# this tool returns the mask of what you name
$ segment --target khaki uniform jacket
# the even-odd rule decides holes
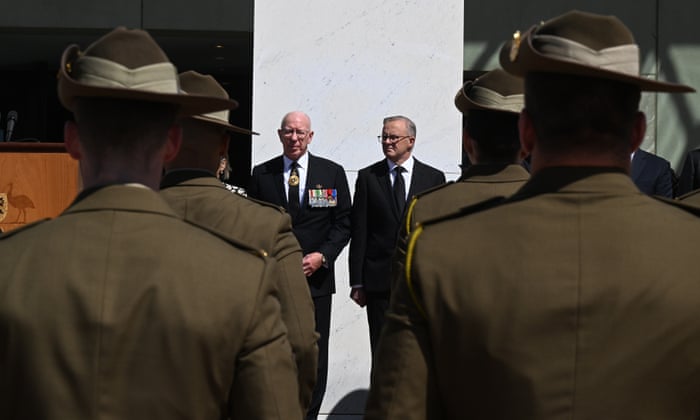
[[[584,168],[552,168],[536,174],[512,199],[494,208],[418,228],[410,239],[404,279],[394,293],[376,360],[366,414],[366,419],[697,419],[700,413],[700,285],[697,272],[697,245],[700,235],[700,220],[690,212],[640,193],[627,174]]]
[[[142,186],[116,185],[85,193],[58,218],[13,231],[0,237],[0,411],[3,419],[253,419],[278,419],[301,418],[294,363],[282,321],[270,270],[275,262],[250,248],[233,249],[232,243],[182,221],[155,192]],[[221,275],[233,271],[235,276]]]
[[[290,217],[280,208],[273,205],[256,201],[231,192],[214,176],[204,171],[187,170],[169,172],[162,181],[160,194],[176,212],[186,219],[203,225],[258,248],[266,250],[277,262],[274,276],[278,288],[283,320],[288,329],[288,337],[296,358],[301,400],[304,410],[308,406],[316,379],[318,353],[313,306],[305,275],[303,274],[301,249],[292,231]],[[221,272],[222,276],[233,274]]]

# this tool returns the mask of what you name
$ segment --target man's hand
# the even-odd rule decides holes
[[[323,256],[320,252],[313,252],[304,256],[302,262],[302,266],[304,274],[308,277],[312,275],[317,270],[322,266]]]
[[[367,299],[366,294],[363,287],[356,287],[352,288],[350,296],[360,307],[364,307],[366,304]]]

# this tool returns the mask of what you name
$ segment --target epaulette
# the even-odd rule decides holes
[[[657,200],[683,210],[692,214],[695,216],[700,217],[700,207],[697,205],[682,201],[689,197],[693,196],[698,192],[694,191],[676,199],[670,199],[665,197],[657,196],[650,196]]]
[[[458,218],[470,215],[486,210],[499,206],[508,199],[504,196],[496,196],[477,203],[466,206],[448,214],[423,221],[419,223],[419,226],[427,226],[447,220]]]
[[[203,224],[200,224],[192,220],[182,219],[185,222],[195,227],[208,232],[221,239],[236,247],[253,255],[260,257],[268,257],[269,253],[265,249],[258,248],[240,241],[231,237],[226,234],[215,229],[213,229]]]
[[[249,200],[257,204],[259,204],[276,210],[280,212],[281,213],[286,213],[284,207],[265,201],[250,197],[251,196],[240,196],[241,198]]]
[[[455,183],[455,181],[448,181],[448,182],[434,186],[430,188],[413,195],[413,200],[420,198],[433,192],[442,189]]]
[[[405,215],[403,219],[404,227],[403,225],[404,232],[408,234],[412,232],[413,228],[411,225],[411,220],[413,216],[413,212],[418,200],[423,197],[433,192],[437,191],[455,183],[455,181],[448,181],[448,182],[438,185],[422,191],[418,193],[413,195],[408,203]]]
[[[5,239],[14,235],[18,233],[39,225],[52,219],[48,218],[43,218],[45,219],[40,219],[13,229],[7,232],[0,233],[0,240]]]

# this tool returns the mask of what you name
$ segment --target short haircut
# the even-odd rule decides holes
[[[531,117],[535,131],[538,137],[538,145],[548,153],[570,153],[578,151],[584,151],[592,153],[614,153],[620,158],[629,154],[628,148],[641,96],[640,88],[634,85],[606,79],[548,73],[535,72],[526,74],[525,83],[525,108]]]
[[[172,104],[105,98],[78,98],[74,110],[82,145],[86,152],[97,158],[107,158],[111,156],[133,156],[138,155],[149,158],[164,144],[167,138],[168,129],[175,123],[179,107]]]
[[[416,126],[413,121],[406,117],[404,116],[399,115],[395,116],[391,116],[384,118],[383,123],[384,124],[385,124],[392,121],[401,120],[405,122],[409,136],[415,137],[416,135]]]
[[[470,110],[464,120],[465,124],[464,129],[468,132],[478,151],[479,164],[496,163],[517,163],[521,147],[519,138],[518,125],[519,115],[514,113],[484,110]]]

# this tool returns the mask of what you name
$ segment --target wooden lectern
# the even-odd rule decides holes
[[[79,177],[78,162],[70,157],[66,151],[63,143],[35,143],[8,142],[0,144],[0,229],[6,231],[40,219],[55,217],[68,207],[79,191]]]

